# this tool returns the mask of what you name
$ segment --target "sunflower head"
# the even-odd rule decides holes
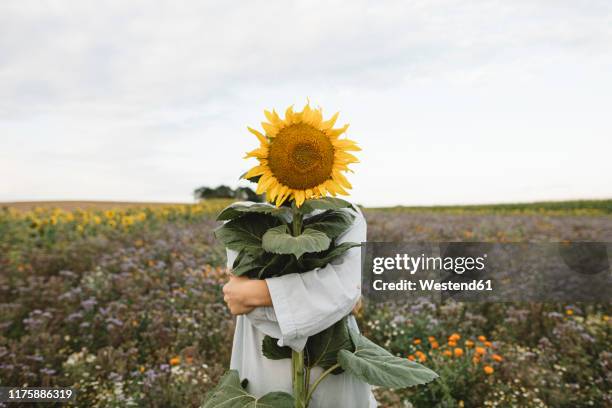
[[[259,176],[257,190],[258,194],[265,193],[268,200],[278,206],[287,200],[294,200],[298,207],[307,199],[325,197],[328,193],[334,196],[338,194],[348,195],[346,190],[352,187],[342,172],[350,171],[348,164],[359,162],[349,151],[361,150],[354,141],[339,137],[348,129],[348,124],[338,128],[333,128],[339,113],[324,122],[321,109],[313,109],[307,104],[301,112],[296,112],[290,107],[286,110],[284,120],[274,111],[264,111],[268,122],[262,122],[263,133],[249,127],[249,131],[259,138],[260,147],[248,153],[245,158],[255,157],[260,163],[243,176],[248,179]]]

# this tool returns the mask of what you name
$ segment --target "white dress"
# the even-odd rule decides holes
[[[248,379],[247,391],[258,397],[273,391],[284,391],[292,394],[291,359],[271,360],[263,356],[261,346],[265,335],[279,339],[279,346],[288,346],[297,351],[302,351],[308,337],[320,332],[350,313],[359,298],[361,290],[361,264],[360,247],[349,249],[345,254],[324,267],[304,273],[266,279],[273,306],[256,308],[250,314],[237,316],[230,367],[238,371],[241,379]],[[319,384],[312,398],[308,408],[368,408],[378,406],[369,385],[347,373],[329,375]],[[366,221],[361,213],[346,209],[356,215],[353,224],[336,242],[362,242],[366,240]],[[311,372],[311,384],[316,380],[323,370],[316,366]],[[232,266],[236,255],[235,251],[228,250],[228,269]],[[358,329],[354,316],[349,316],[349,326]]]

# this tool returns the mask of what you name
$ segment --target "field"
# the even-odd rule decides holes
[[[222,301],[221,287],[227,276],[224,250],[213,238],[214,215],[229,202],[217,201],[193,205],[107,204],[103,206],[53,203],[42,208],[8,207],[0,210],[0,385],[29,385],[72,386],[78,389],[77,407],[197,407],[228,365],[233,328],[232,319]],[[421,361],[441,374],[441,378],[431,385],[403,391],[376,389],[381,406],[400,407],[409,402],[418,407],[612,407],[611,304],[476,304],[415,302],[391,308],[365,304],[358,316],[361,328],[369,337],[401,356]],[[369,241],[492,241],[497,242],[583,240],[612,241],[612,220],[609,201],[547,206],[366,209]]]

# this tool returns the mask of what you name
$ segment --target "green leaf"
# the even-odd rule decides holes
[[[299,259],[304,253],[311,252],[320,252],[326,250],[329,246],[331,242],[330,238],[324,233],[313,229],[305,229],[300,235],[296,236],[291,235],[287,226],[283,224],[277,227],[271,228],[263,235],[262,246],[266,251],[278,254],[293,254]]]
[[[306,345],[306,349],[305,353],[308,366],[312,367],[316,366],[328,369],[337,363],[338,354],[340,350],[353,351],[353,346],[349,332],[347,318],[345,317],[327,329],[313,336],[309,337]],[[339,374],[343,370],[335,370],[333,374]]]
[[[355,331],[350,330],[350,335],[356,351],[341,350],[338,355],[338,361],[342,368],[364,381],[372,385],[394,388],[403,388],[427,383],[438,377],[435,372],[422,365],[404,358],[396,357]]]
[[[325,197],[323,198],[306,200],[299,209],[302,214],[306,214],[310,213],[315,210],[323,210],[347,208],[351,208],[353,207],[351,203],[345,200],[339,198],[331,197]]]
[[[260,270],[267,265],[267,260],[270,256],[261,248],[248,247],[241,250],[235,260],[232,266],[232,273],[236,276],[246,275],[251,277],[258,274]]]
[[[297,261],[295,257],[291,255],[271,254],[266,253],[267,256],[270,256],[269,260],[263,268],[259,271],[258,275],[258,279],[265,279],[271,277],[281,276],[300,271],[297,268]]]
[[[342,234],[351,226],[354,219],[353,215],[345,211],[337,210],[328,210],[324,212],[308,218],[303,221],[304,228],[311,228],[323,232],[331,239],[335,239]]]
[[[231,408],[293,408],[295,402],[293,396],[285,392],[270,392],[259,398],[246,392],[241,383],[238,371],[234,370],[229,370],[220,380],[219,384],[209,393],[205,402],[202,408],[219,408],[217,407]]]
[[[292,352],[291,348],[284,346],[285,347],[278,346],[278,339],[276,339],[266,335],[262,343],[262,353],[266,358],[274,360],[287,359],[292,357]]]
[[[245,215],[251,213],[265,214],[274,216],[282,220],[289,221],[290,209],[283,207],[278,208],[268,204],[262,203],[257,203],[249,205],[241,203],[235,203],[223,209],[217,217],[217,221],[222,221],[231,220]]]
[[[332,245],[329,249],[321,253],[313,254],[306,254],[298,261],[299,265],[303,271],[308,271],[313,269],[322,267],[344,254],[347,251],[352,248],[362,246],[358,243],[346,242],[336,246]]]
[[[279,225],[282,222],[276,218],[269,215],[261,214],[249,214],[229,221],[219,227],[215,231],[215,235],[227,248],[241,252],[245,248],[261,248],[263,235],[270,229]]]

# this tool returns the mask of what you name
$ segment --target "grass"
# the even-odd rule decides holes
[[[77,209],[88,210],[100,210],[121,209],[147,207],[162,207],[166,206],[192,204],[190,203],[161,203],[139,202],[105,201],[96,201],[63,200],[59,201],[31,201],[9,202],[4,202],[0,203],[0,208],[6,207],[14,209],[18,211],[30,211],[36,208],[51,209],[57,208],[66,211],[72,211]]]
[[[405,212],[425,212],[459,214],[468,213],[487,214],[485,213],[506,214],[526,214],[549,215],[595,215],[599,216],[612,214],[612,199],[605,199],[603,200],[584,200],[562,201],[548,201],[528,203],[519,203],[475,205],[433,206],[406,206],[384,207],[370,208],[370,210]]]
[[[518,214],[559,215],[612,215],[612,199],[596,200],[546,201],[539,202],[475,205],[427,206],[409,206],[375,207],[368,208],[368,210],[384,211],[461,214],[465,213],[488,214]],[[175,205],[184,205],[190,203],[175,203],[126,202],[112,201],[25,201],[23,202],[8,202],[0,203],[0,208],[5,207],[11,208],[21,211],[29,211],[35,208],[58,208],[65,211],[70,211],[78,209],[87,210],[100,210],[151,207],[161,207]]]

